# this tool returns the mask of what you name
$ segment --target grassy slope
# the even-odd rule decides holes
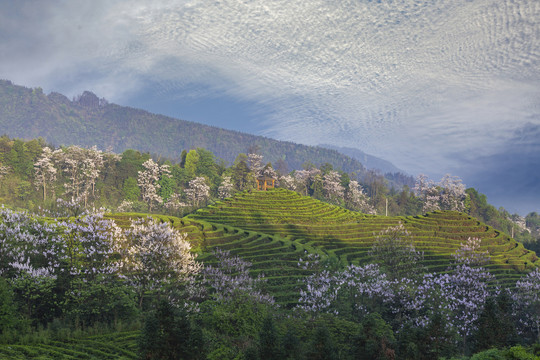
[[[121,332],[104,335],[88,337],[66,341],[51,341],[47,343],[40,343],[29,345],[4,345],[0,344],[0,359],[18,360],[27,359],[130,359],[138,359],[136,344],[136,340],[138,336],[138,331],[132,331],[128,332]]]
[[[527,250],[519,243],[502,233],[462,213],[441,211],[414,217],[386,217],[365,215],[323,203],[290,191],[280,189],[267,192],[246,192],[198,211],[182,221],[199,222],[199,241],[203,250],[202,260],[210,261],[207,251],[213,247],[225,248],[253,262],[255,270],[264,272],[270,279],[270,287],[279,302],[291,304],[295,299],[297,280],[305,274],[295,266],[299,257],[303,257],[305,251],[333,256],[347,263],[363,264],[370,261],[368,253],[376,236],[384,229],[402,222],[412,235],[417,249],[425,252],[425,264],[430,272],[445,272],[457,248],[470,237],[482,238],[482,248],[488,250],[491,256],[491,263],[487,266],[500,283],[511,286],[522,273],[540,265],[535,253]]]

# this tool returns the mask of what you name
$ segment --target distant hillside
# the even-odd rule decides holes
[[[117,153],[130,148],[176,159],[180,156],[182,150],[203,147],[213,152],[217,156],[231,163],[239,153],[246,153],[249,148],[259,148],[265,162],[271,161],[276,167],[278,160],[288,171],[301,168],[307,160],[316,164],[330,163],[337,169],[362,175],[366,171],[361,162],[334,150],[285,142],[172,118],[129,107],[125,107],[110,103],[87,91],[75,99],[71,100],[61,94],[55,92],[45,95],[41,88],[32,89],[12,84],[10,81],[0,80],[0,133],[25,139],[43,137],[47,142],[57,145],[66,145],[75,144],[85,146],[95,145],[103,149],[110,147]]]
[[[383,173],[404,173],[406,172],[396,167],[395,165],[388,161],[365,153],[357,148],[344,147],[340,147],[328,144],[319,144],[319,146],[330,149],[338,151],[341,153],[359,161],[368,169],[378,170]]]

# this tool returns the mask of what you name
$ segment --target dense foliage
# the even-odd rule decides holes
[[[83,336],[128,327],[141,329],[129,347],[110,350],[110,357],[136,358],[135,351],[144,359],[235,359],[355,359],[434,359],[486,350],[503,358],[526,358],[539,349],[523,347],[538,342],[540,273],[538,269],[521,277],[513,288],[488,286],[494,277],[481,266],[485,264],[483,252],[473,240],[461,245],[446,272],[434,274],[410,264],[407,270],[392,261],[392,255],[409,254],[412,262],[419,256],[403,226],[390,227],[379,234],[370,251],[377,263],[361,266],[336,263],[329,258],[310,253],[298,261],[298,267],[306,274],[297,285],[298,304],[293,310],[278,306],[265,288],[265,276],[252,276],[252,263],[217,247],[213,253],[206,255],[205,266],[196,261],[185,240],[187,236],[169,226],[174,219],[162,222],[142,217],[132,221],[118,216],[118,222],[97,213],[85,213],[75,218],[51,219],[2,208],[0,213],[3,259],[0,278],[1,321],[0,340],[14,344],[12,348],[0,346],[0,353],[9,357],[18,350],[48,355],[45,345],[54,342],[59,350],[79,341],[72,332]]]
[[[475,357],[531,358],[539,339],[540,271],[520,272],[535,267],[536,258],[515,241],[463,213],[490,219],[494,225],[508,224],[517,234],[522,220],[492,208],[475,189],[465,189],[459,179],[447,175],[438,184],[420,176],[413,191],[389,189],[383,178],[374,175],[367,180],[336,170],[327,163],[284,174],[277,171],[258,154],[240,154],[229,168],[204,149],[186,151],[178,163],[129,150],[120,155],[92,148],[48,146],[42,139],[26,141],[0,137],[0,195],[4,203],[31,210],[41,216],[5,208],[0,209],[0,340],[14,348],[0,346],[3,357],[50,355],[50,343],[60,352],[91,335],[130,329],[124,349],[104,344],[111,357],[133,358],[284,359],[364,358],[375,359],[430,359],[478,353]],[[253,190],[258,175],[275,177],[283,189],[262,193]],[[193,214],[182,219],[164,215],[112,214],[91,210],[102,206],[123,211],[158,212],[173,215]],[[526,216],[521,232],[533,239],[538,229],[538,214]],[[405,217],[375,217],[372,213],[385,213],[388,200],[388,215],[414,215]],[[419,217],[424,210],[444,210]]]

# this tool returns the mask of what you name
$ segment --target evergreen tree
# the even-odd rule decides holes
[[[274,326],[274,322],[271,316],[267,316],[264,320],[262,326],[259,336],[259,354],[261,359],[270,360],[274,359],[279,360],[281,358],[278,345],[278,341],[275,328]]]
[[[484,309],[480,315],[477,324],[477,331],[474,339],[476,351],[485,350],[494,347],[501,348],[510,345],[514,345],[517,341],[517,335],[512,316],[512,299],[506,291],[502,291],[497,297],[489,297],[486,302]]]
[[[378,313],[373,313],[366,316],[362,322],[361,326],[355,345],[355,359],[378,360],[395,359],[395,354],[394,345],[395,339],[390,325],[386,323]]]
[[[309,352],[308,353],[308,358],[314,360],[333,360],[337,358],[336,353],[336,349],[327,327],[323,325],[317,328],[314,335]]]
[[[161,359],[165,360],[188,359],[200,359],[204,357],[204,351],[202,333],[198,328],[191,323],[185,310],[175,307],[163,299],[159,304],[157,309],[149,314],[146,319],[139,340],[139,352],[142,359]]]

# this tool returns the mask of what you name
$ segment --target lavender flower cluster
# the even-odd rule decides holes
[[[298,308],[314,315],[322,312],[339,314],[340,304],[350,302],[355,311],[356,316],[363,317],[369,312],[380,310],[381,305],[399,322],[398,331],[406,325],[421,328],[428,327],[436,316],[442,317],[448,333],[456,333],[463,342],[473,334],[488,297],[497,295],[501,291],[499,287],[491,288],[487,286],[495,280],[492,274],[480,267],[472,267],[468,264],[460,263],[446,273],[434,274],[428,273],[419,278],[411,279],[404,277],[390,280],[377,264],[370,264],[363,266],[350,265],[340,271],[330,271],[326,268],[310,267],[314,260],[298,262],[302,269],[316,269],[314,273],[304,279],[300,295]],[[540,270],[535,270],[518,282],[512,294],[514,301],[514,314],[521,324],[521,331],[531,331],[538,335],[540,331]]]
[[[231,301],[238,295],[247,295],[252,301],[273,305],[274,301],[273,297],[263,292],[262,287],[265,281],[264,274],[260,274],[258,277],[254,278],[249,275],[249,271],[252,265],[251,263],[233,255],[228,250],[215,249],[213,253],[218,261],[217,266],[206,266],[202,272],[202,285],[209,287],[212,292],[212,296],[217,300],[222,301]]]

